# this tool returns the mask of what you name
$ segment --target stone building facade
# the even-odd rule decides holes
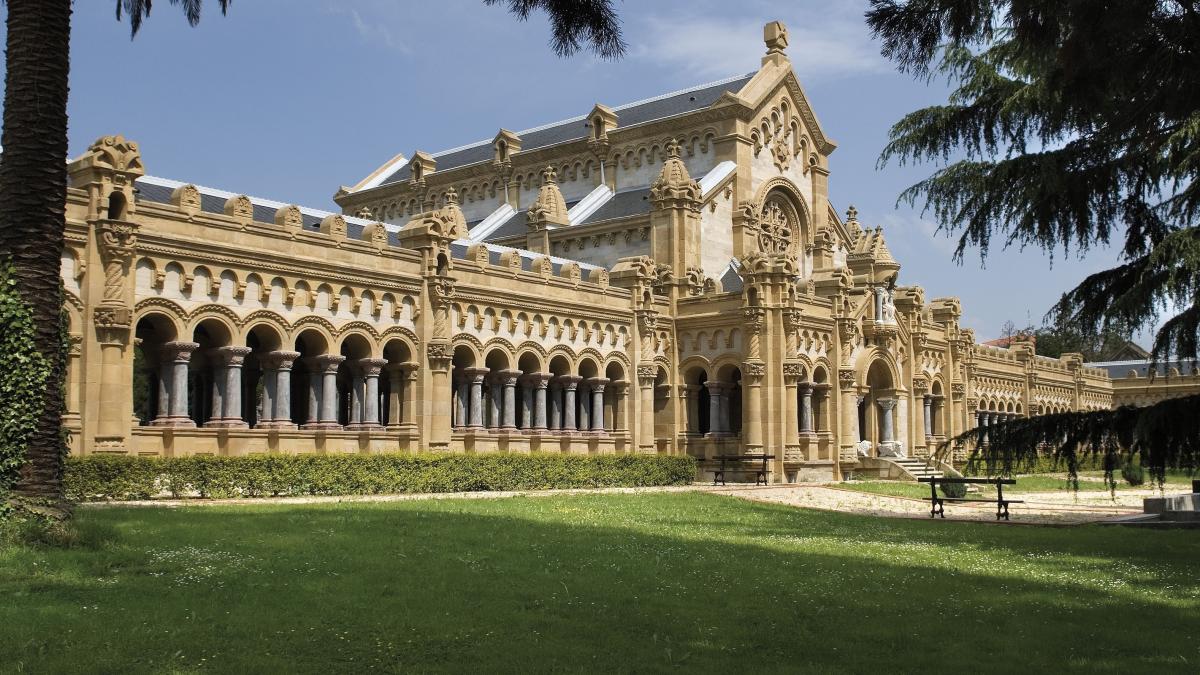
[[[754,73],[618,107],[598,105],[578,118],[517,133],[501,129],[492,140],[440,153],[400,156],[334,197],[342,213],[324,212],[146,175],[138,145],[119,136],[102,138],[68,166],[67,247],[62,269],[70,310],[71,349],[66,423],[75,453],[114,452],[144,455],[416,451],[722,454],[734,452],[770,452],[774,481],[834,478],[876,455],[924,454],[948,436],[1007,416],[1111,407],[1114,387],[1107,373],[1072,357],[1046,360],[1021,344],[1009,349],[983,347],[960,324],[957,298],[928,298],[920,286],[903,284],[881,229],[863,226],[852,207],[842,218],[828,202],[828,157],[833,151],[786,57],[787,31],[774,22],[765,28],[766,55]]]

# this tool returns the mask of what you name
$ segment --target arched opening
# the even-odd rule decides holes
[[[497,145],[497,159],[501,162],[508,161],[508,147],[506,141],[500,140]]]
[[[246,360],[242,372],[242,417],[251,426],[259,426],[260,422],[271,422],[274,418],[277,410],[276,403],[282,404],[286,401],[280,398],[276,389],[282,340],[278,332],[267,325],[260,324],[253,327],[247,335],[247,345],[250,349],[250,355]],[[277,409],[281,418],[290,421],[290,411],[281,407]]]
[[[338,366],[336,382],[337,390],[337,423],[345,427],[359,428],[378,425],[378,417],[377,408],[373,408],[375,417],[371,417],[372,407],[367,404],[376,393],[368,390],[368,378],[377,380],[379,372],[378,365],[371,357],[371,345],[363,335],[351,334],[341,343],[340,354],[345,358]]]
[[[868,389],[859,410],[860,429],[860,441],[868,441],[876,456],[897,456],[901,451],[896,436],[896,426],[897,410],[899,402],[895,392],[894,383],[890,370],[884,361],[876,358],[869,367],[865,381]]]
[[[381,423],[390,429],[413,424],[412,409],[412,394],[416,379],[415,375],[418,365],[412,358],[412,350],[404,340],[394,339],[386,343],[383,350],[383,356],[386,363],[380,385],[379,404],[382,416]]]
[[[623,432],[628,429],[627,414],[627,396],[629,383],[626,379],[624,367],[619,362],[610,362],[605,369],[605,377],[609,382],[604,392],[605,428],[617,432]]]
[[[476,368],[476,356],[469,346],[461,344],[455,347],[452,363],[453,367],[454,385],[452,393],[452,423],[455,428],[483,427],[482,400],[483,377],[487,370]]]
[[[136,325],[133,351],[134,361],[132,390],[134,414],[140,425],[165,425],[171,420],[173,411],[172,398],[177,387],[181,390],[178,395],[183,396],[182,409],[178,416],[182,420],[186,419],[186,403],[187,363],[191,354],[191,349],[182,350],[177,348],[175,326],[168,317],[157,314],[150,314],[141,318]],[[181,359],[182,370],[178,372],[176,364]]]
[[[303,332],[295,339],[295,350],[300,356],[295,360],[289,384],[291,391],[290,421],[296,425],[316,425],[320,423],[325,362],[330,360],[328,341],[320,332],[311,329]],[[330,416],[327,422],[335,423],[334,416]]]
[[[577,377],[571,374],[571,366],[567,357],[561,354],[553,357],[550,362],[549,369],[551,376],[548,386],[548,393],[547,426],[552,431],[565,431],[574,429],[574,410],[572,398],[572,406],[571,427],[567,427],[568,417],[566,413],[567,391],[575,386],[578,381]]]
[[[710,395],[710,407],[716,409],[710,411],[710,420],[713,427],[711,433],[718,435],[740,435],[742,427],[742,392],[741,383],[742,375],[739,368],[728,363],[717,371],[715,381],[708,384]]]
[[[520,373],[517,383],[516,397],[518,401],[518,406],[516,424],[520,429],[530,430],[536,427],[544,428],[544,394],[545,386],[545,379],[540,371],[540,361],[536,353],[530,352],[525,352],[518,357],[518,369]],[[539,405],[542,412],[542,421],[539,425],[535,419]]]
[[[198,345],[189,363],[189,415],[196,424],[218,427],[235,427],[246,426],[241,417],[241,382],[240,371],[247,349],[232,346],[232,331],[218,319],[204,319],[193,330],[192,341]]]
[[[449,259],[445,253],[439,253],[437,257],[436,274],[439,276],[444,276],[447,274],[449,266]]]
[[[829,408],[828,401],[830,386],[826,369],[818,365],[813,372],[813,417],[815,430],[819,433],[828,432],[830,428],[828,417]]]
[[[488,386],[484,394],[485,426],[492,429],[515,428],[515,410],[517,373],[510,370],[510,361],[508,356],[502,349],[494,348],[486,354],[484,366],[487,370]]]
[[[127,200],[123,192],[119,190],[115,190],[110,193],[108,201],[107,216],[108,220],[125,220],[127,215]]]

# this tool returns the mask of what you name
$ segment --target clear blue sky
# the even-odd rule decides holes
[[[756,69],[762,54],[761,26],[777,18],[789,25],[792,62],[825,129],[840,145],[831,158],[830,196],[839,212],[854,203],[864,223],[882,225],[896,258],[902,263],[901,283],[923,285],[929,298],[954,294],[963,298],[964,323],[985,340],[996,335],[1006,320],[1038,323],[1049,306],[1086,274],[1112,265],[1115,253],[1101,250],[1082,260],[1058,250],[1053,261],[1041,251],[993,250],[983,268],[976,252],[958,266],[951,259],[954,241],[935,235],[936,223],[914,210],[894,205],[900,191],[932,170],[929,166],[875,168],[890,125],[911,109],[945,100],[945,86],[915,82],[883,61],[863,22],[863,1],[663,0],[619,4],[630,54],[620,62],[603,62],[587,54],[560,60],[549,50],[547,22],[540,14],[522,25],[499,7],[486,7],[478,0],[415,2],[386,0],[237,0],[223,19],[212,0],[198,28],[188,28],[179,9],[159,0],[136,40],[130,41],[128,24],[114,21],[114,0],[83,0],[75,2],[70,115],[70,152],[75,156],[99,135],[121,133],[140,142],[146,167],[151,174],[318,208],[335,209],[331,197],[339,185],[352,184],[398,152],[433,151],[492,137],[499,127],[520,129],[585,113],[597,102],[614,105]]]

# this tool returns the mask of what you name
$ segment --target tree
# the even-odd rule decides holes
[[[5,429],[2,439],[19,438],[19,447],[0,448],[0,460],[13,454],[25,458],[10,469],[8,462],[0,461],[0,500],[14,480],[12,504],[21,509],[36,509],[53,516],[67,516],[61,481],[64,446],[61,433],[63,357],[62,302],[59,274],[65,225],[68,79],[72,0],[7,0],[7,61],[0,163],[0,265],[11,264],[18,294],[33,321],[35,350],[49,367],[42,380],[36,424],[29,429]],[[522,21],[539,9],[550,15],[553,50],[564,57],[586,47],[607,58],[621,56],[625,47],[612,0],[505,0],[508,10]],[[116,0],[116,19],[128,16],[134,36],[152,10],[152,0]],[[182,9],[192,26],[201,18],[202,0],[168,0]],[[0,407],[9,408],[18,393],[6,390]],[[14,354],[0,355],[0,368],[14,365]],[[216,0],[222,13],[227,13],[232,0]],[[488,5],[500,4],[501,0],[483,0]],[[0,330],[13,328],[5,323]]]
[[[882,44],[882,53],[915,77],[945,76],[956,86],[947,103],[912,112],[895,124],[880,161],[940,161],[945,165],[901,194],[910,204],[922,199],[946,230],[960,234],[956,259],[973,246],[985,257],[995,237],[1005,244],[1084,253],[1110,241],[1121,244],[1121,265],[1089,276],[1062,297],[1054,310],[1055,321],[1094,334],[1152,328],[1162,313],[1167,319],[1155,334],[1153,358],[1196,356],[1200,326],[1200,99],[1200,5],[1193,0],[1064,0],[1052,4],[1019,0],[872,0],[866,21]],[[1196,469],[1200,461],[1200,396],[1139,409],[1036,417],[1016,421],[988,430],[992,442],[976,458],[1004,469],[1033,458],[1046,442],[1073,472],[1077,453],[1101,455],[1114,461],[1138,455],[1159,481],[1168,466]],[[1190,408],[1194,412],[1164,425],[1168,413]]]

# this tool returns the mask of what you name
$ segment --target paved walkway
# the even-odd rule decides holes
[[[842,488],[832,484],[757,486],[743,485],[713,486],[706,483],[675,487],[579,489],[571,490],[510,491],[348,496],[322,496],[243,499],[164,499],[120,502],[99,502],[83,504],[88,508],[125,507],[174,508],[188,506],[306,504],[391,502],[439,499],[493,499],[588,494],[629,494],[696,491],[723,495],[761,502],[882,517],[929,519],[929,500],[866,493]],[[1158,494],[1156,490],[1127,490],[1118,492],[1115,503],[1107,492],[1080,492],[1076,495],[1068,492],[1013,494],[1027,503],[1011,506],[1012,524],[1076,524],[1100,521],[1119,516],[1141,513],[1141,499]],[[963,520],[995,522],[995,505],[979,504],[947,504],[945,520]]]

